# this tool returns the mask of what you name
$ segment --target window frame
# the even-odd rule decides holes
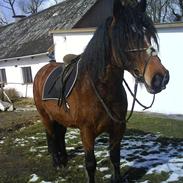
[[[22,73],[23,83],[25,84],[29,84],[33,83],[32,71],[31,66],[27,66],[25,67],[21,67]]]
[[[6,69],[5,68],[1,68],[0,71],[0,83],[6,84],[7,82]]]

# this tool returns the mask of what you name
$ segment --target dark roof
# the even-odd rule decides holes
[[[0,28],[0,59],[10,58],[36,54],[43,53],[47,52],[47,50],[53,43],[52,35],[49,35],[49,31],[57,29],[69,29],[73,28],[76,24],[97,1],[98,0],[67,0],[63,2],[51,7],[36,14],[25,18],[19,21]]]

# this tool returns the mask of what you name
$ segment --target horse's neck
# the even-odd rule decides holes
[[[104,75],[102,77],[101,75],[100,81],[103,83],[109,84],[109,83],[113,84],[111,83],[117,83],[115,84],[120,83],[121,83],[124,75],[124,70],[120,69],[117,67],[110,64],[109,64],[106,69],[106,71]]]
[[[110,65],[108,65],[106,69],[106,71],[104,75],[100,78],[98,83],[99,91],[102,94],[109,96],[109,95],[113,96],[119,93],[121,93],[122,87],[122,83],[124,72],[124,70],[122,70],[114,66]]]

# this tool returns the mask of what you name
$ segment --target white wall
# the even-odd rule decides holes
[[[169,70],[170,74],[170,81],[165,90],[160,93],[156,95],[156,99],[154,104],[152,108],[147,111],[162,113],[171,114],[183,114],[183,86],[182,82],[183,66],[183,62],[182,58],[183,48],[182,44],[183,42],[183,27],[178,28],[159,28],[158,33],[160,44],[160,53],[159,55],[161,59],[164,66]],[[72,32],[66,33],[58,33],[54,34],[55,52],[56,57],[57,61],[62,61],[63,55],[70,53],[80,54],[85,49],[86,45],[91,38],[93,34],[92,30],[91,32],[83,33]],[[140,86],[138,92],[138,98],[143,104],[148,105],[151,103],[153,95],[147,93],[146,89],[142,86]],[[133,90],[134,80],[129,73],[125,72],[125,77]],[[128,95],[129,109],[131,109],[132,98],[128,92],[127,93]],[[142,107],[140,107],[137,103],[134,110],[142,111]]]
[[[66,54],[70,54],[70,53],[74,54],[78,54],[82,53],[86,46],[89,41],[93,35],[93,32],[89,32],[87,33],[76,33],[60,34],[56,34],[53,36],[55,48],[55,57],[58,63],[59,62],[63,62],[63,58]]]
[[[21,58],[17,60],[18,59],[14,59],[5,61],[0,61],[0,69],[5,68],[6,71],[7,83],[5,86],[5,89],[12,88],[14,88],[19,92],[20,96],[25,97],[33,97],[33,84],[24,84],[23,81],[22,71],[21,67],[26,67],[31,66],[32,76],[34,78],[38,70],[43,66],[48,63],[49,60],[47,56],[36,56],[38,57]]]

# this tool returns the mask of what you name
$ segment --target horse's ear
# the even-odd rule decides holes
[[[147,5],[147,1],[145,0],[137,0],[137,9],[142,12],[145,12],[146,10]]]
[[[116,20],[118,20],[122,11],[124,10],[125,6],[125,0],[114,0],[113,5],[113,18]]]

